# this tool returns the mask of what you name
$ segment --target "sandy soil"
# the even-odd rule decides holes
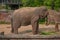
[[[21,26],[21,29],[20,27],[18,31],[19,33],[20,34],[32,34],[32,26],[30,25],[26,26]],[[0,32],[4,32],[4,34],[11,34],[11,25],[9,24],[0,24]],[[42,31],[54,31],[54,29],[55,25],[51,25],[47,26],[43,24],[39,24],[39,32]],[[60,25],[59,24],[59,26],[60,26]]]

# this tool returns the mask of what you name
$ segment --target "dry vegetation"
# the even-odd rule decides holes
[[[56,25],[51,25],[47,26],[43,24],[40,24],[39,27],[39,34],[41,34],[41,33],[45,35],[49,35],[50,33],[54,34],[55,33],[54,30],[55,30],[54,27]],[[19,34],[27,34],[31,35],[32,33],[32,26],[30,25],[26,26],[22,26],[21,28],[19,28],[18,32],[19,30]],[[11,25],[9,24],[0,24],[0,32],[4,32],[4,34],[12,34],[11,31]],[[58,34],[60,33],[59,31]],[[60,25],[59,24],[59,26],[60,26]]]

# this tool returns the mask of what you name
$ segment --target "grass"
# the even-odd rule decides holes
[[[0,24],[10,24],[10,22],[0,21]]]
[[[40,31],[40,35],[49,35],[56,34],[56,32],[46,32],[42,31],[41,33]]]

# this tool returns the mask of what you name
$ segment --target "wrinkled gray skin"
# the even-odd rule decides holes
[[[38,21],[39,19],[47,17],[48,13],[48,11],[46,7],[44,6],[40,7],[29,7],[21,8],[17,10],[15,10],[12,16],[11,20],[12,32],[16,34],[18,33],[18,28],[22,26],[26,26],[31,24],[32,26],[32,30],[33,34],[37,34],[38,33],[38,29],[39,25],[38,27]]]
[[[47,19],[49,20],[46,21],[46,25],[48,25],[52,22],[56,23],[55,24],[55,31],[58,32],[59,31],[58,24],[60,24],[60,13],[54,10],[49,10],[49,13]]]

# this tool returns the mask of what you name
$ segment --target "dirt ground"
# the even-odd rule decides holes
[[[30,25],[26,26],[21,26],[21,29],[20,27],[18,31],[19,33],[20,34],[32,34],[32,26]],[[4,32],[4,34],[11,34],[11,25],[9,24],[0,24],[0,32]],[[54,30],[55,25],[49,25],[47,26],[43,24],[39,24],[39,32],[42,31],[54,31],[55,29]],[[59,26],[60,26],[60,25],[59,24]]]

